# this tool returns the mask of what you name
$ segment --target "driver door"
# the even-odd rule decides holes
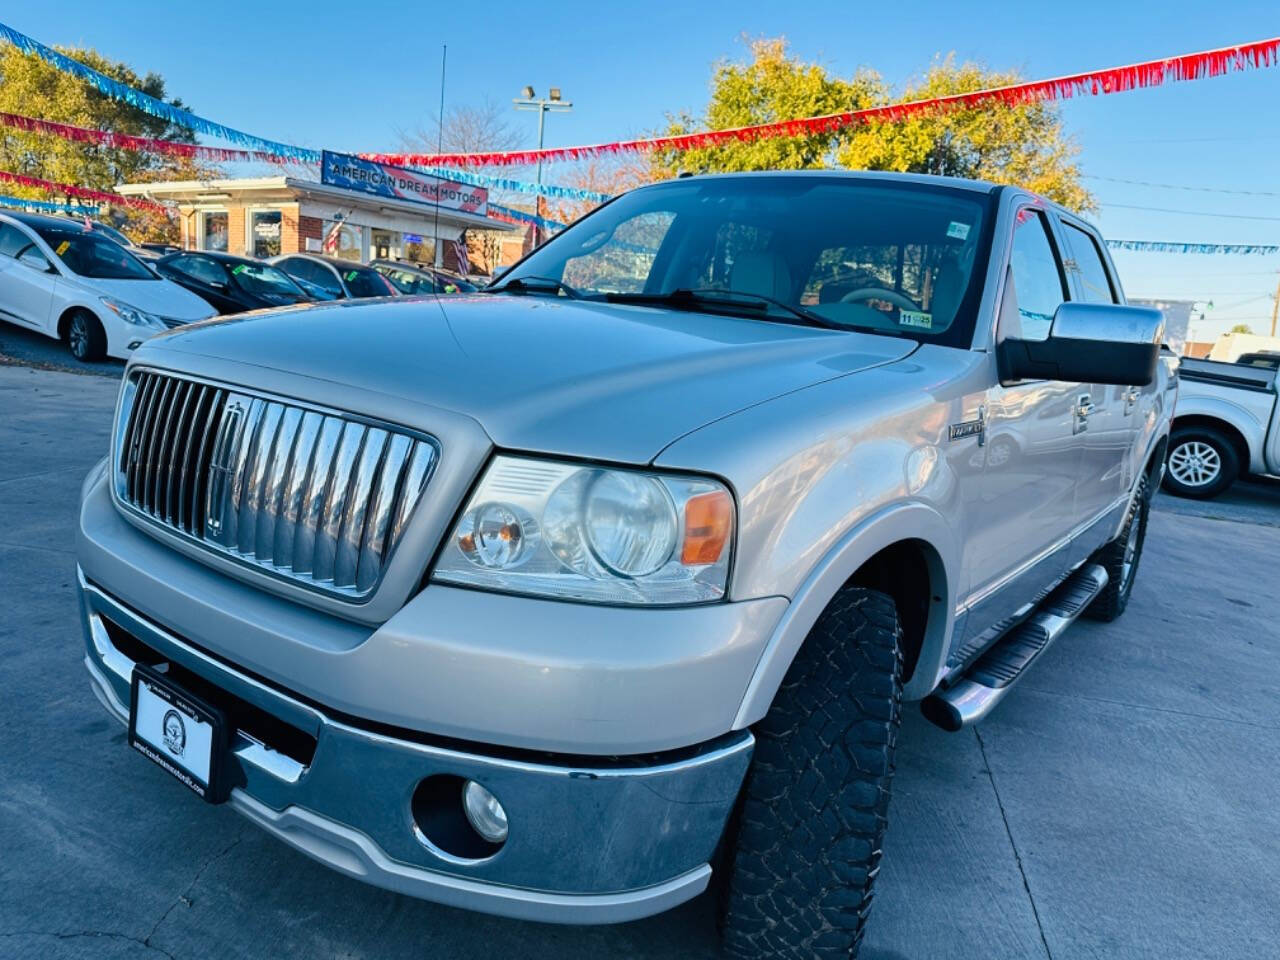
[[[962,657],[971,655],[1002,633],[1041,599],[1067,574],[1083,450],[1078,421],[1080,398],[1089,396],[1089,383],[1038,380],[994,385],[987,392],[985,419],[985,461],[979,501],[972,505],[970,568],[972,589]],[[1044,211],[1029,205],[1015,211],[1011,252],[999,315],[998,340],[1009,337],[1033,340],[1047,339],[1055,310],[1068,298],[1067,278],[1049,218]]]

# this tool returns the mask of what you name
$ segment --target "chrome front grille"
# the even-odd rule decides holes
[[[320,591],[355,600],[369,595],[376,587],[432,472],[439,452],[433,439],[340,414],[190,379],[145,371],[133,375],[126,387],[116,434],[115,485],[118,499],[141,514],[224,555]]]

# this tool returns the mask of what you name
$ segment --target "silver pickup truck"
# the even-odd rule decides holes
[[[1150,491],[1159,483],[1176,387],[1159,357],[1160,312],[1127,305],[1100,237],[1086,222],[1021,189],[941,178],[820,173],[679,178],[618,196],[532,253],[481,294],[325,304],[207,321],[148,341],[127,365],[108,458],[85,480],[78,532],[79,580],[92,688],[138,750],[209,802],[224,802],[289,845],[344,873],[406,894],[506,916],[571,923],[617,922],[666,910],[718,882],[726,947],[734,956],[849,956],[858,950],[881,854],[902,700],[952,731],[983,717],[1080,613],[1111,620],[1125,609],[1141,556]],[[137,790],[158,789],[140,762]]]
[[[1239,476],[1280,476],[1280,407],[1277,380],[1280,357],[1257,353],[1236,363],[1183,358],[1179,367],[1179,399],[1168,451],[1164,488],[1177,495],[1206,500],[1226,491]]]

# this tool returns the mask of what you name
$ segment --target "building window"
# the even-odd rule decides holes
[[[340,221],[326,221],[324,225],[323,242],[323,252],[328,255],[356,262],[363,261],[364,227]]]
[[[265,258],[279,255],[281,251],[282,212],[278,210],[253,211],[250,216],[250,228],[249,247],[252,257]]]
[[[228,216],[226,211],[216,212],[209,211],[202,214],[202,233],[203,243],[201,249],[208,251],[221,252],[227,252],[229,235]]]

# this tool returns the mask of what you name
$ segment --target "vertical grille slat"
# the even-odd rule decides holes
[[[422,496],[438,455],[434,441],[339,414],[321,412],[284,400],[270,399],[192,379],[144,370],[133,374],[123,397],[115,436],[115,491],[118,499],[157,524],[178,531],[213,551],[324,593],[360,600],[378,587],[392,552]]]
[[[343,429],[342,436],[337,452],[332,461],[320,525],[317,529],[312,574],[313,578],[320,581],[333,581],[338,539],[350,489],[352,472],[368,431],[363,425],[348,422]]]
[[[277,566],[287,568],[292,565],[299,516],[308,477],[308,473],[323,417],[314,411],[305,411],[301,418],[285,479],[282,485],[280,514],[277,519],[273,549],[273,561]]]
[[[334,584],[340,587],[355,587],[360,548],[364,538],[367,511],[374,481],[386,448],[388,432],[377,428],[367,428],[363,444],[351,481],[346,506],[338,535],[334,565]]]
[[[367,513],[365,534],[360,550],[356,578],[356,589],[362,591],[375,584],[380,577],[383,565],[383,550],[396,496],[413,441],[404,435],[393,434],[389,440]]]

